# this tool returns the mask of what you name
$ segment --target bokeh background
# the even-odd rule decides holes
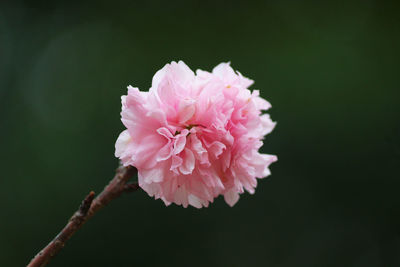
[[[111,178],[118,163],[114,155],[114,143],[123,126],[120,120],[120,99],[129,84],[147,90],[156,71],[172,60],[183,60],[192,68],[210,70],[220,62],[231,61],[233,67],[256,81],[253,89],[260,89],[262,95],[272,103],[271,116],[278,123],[274,132],[266,138],[262,151],[278,155],[279,161],[271,166],[272,176],[260,182],[255,195],[245,194],[234,208],[229,208],[220,197],[207,209],[168,207],[140,192],[124,196],[99,213],[72,238],[49,266],[375,266],[400,266],[400,104],[400,51],[400,21],[398,1],[240,1],[137,1],[126,2],[22,1],[0,1],[0,167],[0,266],[23,266],[58,233],[89,191],[99,192]]]

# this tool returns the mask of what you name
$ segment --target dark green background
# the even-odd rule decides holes
[[[163,203],[152,199],[143,192],[123,196],[97,215],[74,236],[50,266],[378,266],[400,266],[400,143],[399,8],[395,1],[367,1],[267,1],[263,2],[201,1],[163,1],[74,3],[70,1],[3,1],[0,5],[0,208],[0,266],[22,266],[60,230],[90,189],[99,192],[112,176],[118,163],[114,155],[114,143],[123,126],[120,120],[120,99],[129,84],[147,90],[156,71],[171,60],[183,60],[193,69],[209,69],[223,61],[231,61],[233,67],[256,81],[253,89],[260,89],[262,95],[272,103],[271,117],[279,123],[273,133],[267,137],[262,151],[278,155],[279,161],[271,166],[272,176],[260,182],[255,195],[243,195],[235,208],[229,208],[220,197],[208,208],[200,210],[175,206],[165,207]]]

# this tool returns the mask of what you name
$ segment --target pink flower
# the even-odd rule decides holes
[[[267,114],[262,114],[262,110],[267,110],[272,106],[259,95],[259,90],[247,90],[253,81],[234,71],[228,63],[220,63],[211,73],[199,70],[195,74],[183,61],[169,63],[154,75],[150,92],[143,92],[129,85],[127,96],[122,96],[122,121],[127,129],[121,133],[116,143],[116,157],[120,158],[125,166],[131,165],[137,168],[140,187],[150,195],[163,200],[167,206],[172,202],[185,207],[189,205],[199,208],[206,206],[217,196],[223,195],[226,202],[232,207],[238,200],[239,195],[246,190],[253,195],[258,179],[270,175],[268,166],[278,158],[273,155],[261,154],[257,151],[263,145],[262,138],[272,131],[275,125]]]

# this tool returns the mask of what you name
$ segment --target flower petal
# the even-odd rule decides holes
[[[191,174],[195,166],[195,158],[193,152],[189,149],[185,149],[183,152],[183,163],[179,168],[180,172],[183,174]]]
[[[239,194],[236,192],[232,190],[229,191],[224,194],[224,199],[227,204],[232,207],[236,204],[239,199]]]

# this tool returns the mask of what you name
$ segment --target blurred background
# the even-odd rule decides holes
[[[128,84],[147,90],[156,71],[172,60],[183,60],[193,69],[210,70],[220,62],[231,61],[233,67],[256,81],[252,88],[261,90],[261,95],[272,103],[271,116],[278,123],[276,129],[266,138],[263,152],[278,155],[279,161],[271,166],[271,178],[260,181],[255,195],[244,194],[234,208],[229,208],[220,197],[207,209],[184,208],[176,206],[165,207],[162,201],[152,199],[143,192],[125,195],[100,212],[71,239],[49,266],[400,266],[400,110],[399,99],[400,21],[398,1],[248,1],[139,1],[124,2],[24,1],[1,1],[0,8],[0,208],[0,266],[23,266],[58,233],[89,191],[100,192],[113,175],[118,162],[114,155],[114,142],[123,128],[120,118],[120,96],[126,93]]]

